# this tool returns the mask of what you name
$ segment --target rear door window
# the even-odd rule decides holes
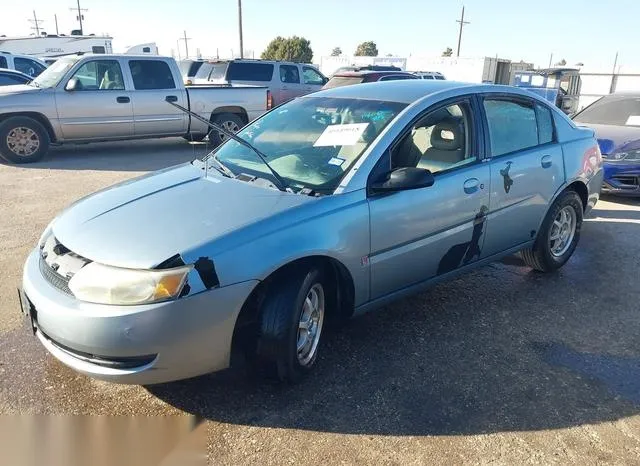
[[[253,81],[268,82],[272,80],[274,68],[274,64],[260,63],[232,62],[229,66],[229,71],[227,77],[228,81]]]
[[[166,62],[158,60],[130,60],[129,65],[135,90],[175,89],[176,87],[170,67]]]
[[[280,81],[284,83],[294,83],[296,84],[300,82],[299,70],[297,66],[289,65],[280,65]]]
[[[538,146],[538,129],[535,109],[533,103],[528,102],[502,99],[485,99],[484,105],[489,131],[492,155],[498,156]]]
[[[8,66],[7,61],[5,57],[0,55],[0,68],[8,68]]]

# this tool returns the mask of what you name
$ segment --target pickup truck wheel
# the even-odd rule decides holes
[[[260,309],[259,335],[256,347],[257,355],[256,363],[270,375],[275,375],[279,380],[292,383],[297,382],[313,369],[317,359],[326,309],[329,299],[325,276],[322,270],[316,267],[306,268],[298,268],[290,271],[272,283]]]
[[[583,206],[582,201],[578,194],[571,189],[561,194],[552,205],[544,220],[540,231],[532,248],[521,251],[521,256],[526,264],[536,270],[543,272],[552,272],[563,266],[572,255],[578,243],[583,219]]]
[[[35,162],[41,160],[43,156],[47,153],[50,143],[49,135],[46,129],[37,121],[31,118],[18,116],[9,118],[4,121],[0,124],[0,153],[4,159],[10,162],[18,164]]]
[[[231,113],[223,113],[215,116],[212,120],[215,124],[235,133],[245,126],[245,123],[239,115]],[[212,145],[216,147],[226,140],[227,136],[213,129],[209,132],[209,140]]]

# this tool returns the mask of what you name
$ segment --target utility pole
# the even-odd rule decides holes
[[[610,89],[610,94],[614,93],[617,86],[617,77],[616,70],[618,59],[618,52],[616,52],[616,53],[613,66],[611,82]]]
[[[89,11],[86,9],[82,9],[80,5],[80,0],[77,0],[77,7],[70,8],[71,11],[76,11],[77,13],[77,18],[79,22],[80,28],[80,35],[84,35],[83,27],[83,23],[82,22],[84,18],[83,16],[83,12]]]
[[[57,18],[57,14],[54,14],[54,18],[56,30],[56,35],[59,35],[58,26]]]
[[[242,16],[242,0],[238,0],[238,7],[239,29],[239,35],[240,55],[241,60],[243,57],[243,37]]]
[[[464,20],[465,12],[465,8],[463,5],[462,10],[461,18],[460,20],[456,20],[456,22],[460,24],[459,31],[458,45],[457,52],[457,57],[461,56],[460,55],[461,44],[462,34],[463,27],[468,24],[470,24],[470,22],[465,22]]]
[[[185,45],[185,59],[187,59],[189,58],[188,47],[188,40],[191,40],[191,38],[187,38],[186,30],[184,31],[183,32],[183,38],[178,39],[178,41],[184,41]]]
[[[40,23],[44,22],[42,21],[44,20],[38,20],[36,14],[35,10],[33,10],[33,20],[27,20],[30,22],[34,25],[31,29],[35,30],[37,36],[40,36]]]
[[[548,68],[551,68],[553,59],[553,54],[552,52],[550,56]]]

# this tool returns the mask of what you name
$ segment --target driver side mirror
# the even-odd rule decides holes
[[[435,181],[434,175],[428,169],[413,167],[404,167],[395,169],[387,174],[384,180],[372,184],[370,188],[371,192],[376,193],[384,193],[423,188],[429,187],[433,185]]]
[[[79,89],[80,88],[78,80],[76,78],[72,78],[71,77],[65,86],[65,90],[68,91],[75,91]]]

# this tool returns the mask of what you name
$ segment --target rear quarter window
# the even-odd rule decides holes
[[[256,63],[232,62],[229,66],[227,78],[230,81],[234,80],[239,81],[253,81],[268,82],[272,80],[274,69],[274,64]]]

